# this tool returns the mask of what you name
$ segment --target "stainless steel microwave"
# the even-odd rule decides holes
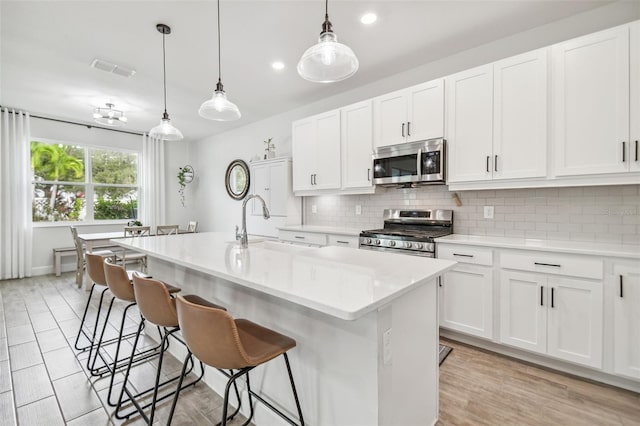
[[[374,185],[391,186],[403,186],[433,184],[445,184],[446,152],[446,141],[442,139],[432,139],[430,140],[380,147],[375,152],[373,156],[373,181]]]

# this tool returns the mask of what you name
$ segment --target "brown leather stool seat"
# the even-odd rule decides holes
[[[132,354],[134,363],[142,362],[156,355],[162,349],[162,344],[137,352],[133,349],[131,354],[127,354],[123,358],[119,358],[123,338],[128,338],[138,334],[134,333],[123,335],[127,313],[136,303],[134,288],[129,274],[123,265],[115,265],[106,258],[103,262],[105,279],[108,287],[113,296],[109,305],[109,309],[103,324],[100,336],[96,345],[95,354],[87,360],[87,365],[92,375],[99,376],[110,374],[110,380],[107,403],[115,407],[118,402],[112,400],[112,392],[116,371],[129,365]],[[104,341],[104,336],[109,320],[112,307],[116,299],[128,303],[123,311],[118,330],[118,337],[109,341]],[[101,351],[110,342],[116,342],[115,352],[111,360],[105,358],[106,354]],[[180,292],[179,288],[169,285],[166,290],[171,293]],[[95,366],[97,358],[101,359],[104,365],[97,367]],[[139,327],[144,327],[144,321],[139,322]]]
[[[251,390],[249,378],[249,373],[252,369],[281,355],[284,357],[298,413],[300,423],[304,424],[303,418],[288,358],[287,351],[297,346],[295,340],[245,319],[234,319],[230,314],[223,310],[197,303],[179,295],[176,300],[178,319],[184,339],[190,352],[194,354],[198,359],[208,365],[218,369],[226,375],[228,379],[224,395],[222,425],[226,425],[230,385],[242,376],[246,376],[247,389],[249,394],[250,414],[247,424],[251,421],[253,414],[252,396],[256,398],[289,422],[295,424],[293,420]],[[172,415],[179,397],[176,393],[170,417]],[[229,375],[223,369],[231,370]],[[182,369],[186,368],[187,358]],[[234,373],[233,369],[240,370]]]
[[[138,412],[148,424],[153,424],[156,406],[158,402],[201,380],[204,374],[204,366],[200,363],[201,372],[198,378],[187,384],[181,386],[173,392],[157,397],[160,388],[182,377],[178,376],[160,383],[164,352],[169,346],[168,338],[172,337],[180,343],[185,344],[175,333],[180,330],[178,320],[175,299],[171,297],[171,290],[176,288],[154,279],[140,276],[136,273],[133,277],[133,293],[142,318],[137,330],[125,376],[116,408],[115,415],[117,419],[125,419]],[[158,355],[158,364],[154,386],[134,395],[128,387],[129,377],[134,360],[135,353],[141,333],[146,321],[157,326],[161,338],[160,351]],[[153,390],[153,397],[151,402],[141,405],[141,397]],[[130,401],[136,409],[127,413],[122,413],[123,403]],[[183,374],[188,375],[194,367],[193,359],[190,358],[191,368]],[[210,304],[211,307],[224,310],[220,305]],[[150,407],[150,412],[148,416],[144,410]],[[204,301],[200,297],[195,301]],[[123,399],[126,392],[128,399]]]

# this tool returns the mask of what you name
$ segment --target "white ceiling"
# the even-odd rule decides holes
[[[355,76],[345,81],[328,85],[307,82],[297,75],[296,64],[302,53],[317,40],[324,14],[324,2],[320,0],[292,1],[222,1],[222,79],[229,98],[239,106],[243,118],[233,123],[210,122],[199,117],[197,111],[201,103],[210,96],[217,80],[216,2],[208,1],[0,1],[0,104],[25,109],[33,113],[86,122],[91,122],[92,108],[110,100],[127,113],[129,130],[147,131],[158,123],[162,113],[162,37],[154,28],[158,22],[171,26],[173,33],[166,38],[167,60],[168,110],[173,122],[190,141],[241,126],[377,80],[460,51],[609,3],[605,1],[576,0],[572,1],[344,1],[329,1],[329,15],[340,41],[351,47],[359,58],[360,68]],[[129,79],[88,67],[95,57],[135,69],[137,73]],[[361,25],[358,18],[367,11],[378,13],[378,21],[370,26]],[[277,59],[287,64],[283,71],[276,72],[269,65]]]

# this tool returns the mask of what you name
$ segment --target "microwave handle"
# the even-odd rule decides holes
[[[417,175],[420,181],[421,179],[422,181],[422,148],[419,148],[417,154]]]

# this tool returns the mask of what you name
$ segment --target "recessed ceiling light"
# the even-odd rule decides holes
[[[361,23],[366,25],[370,25],[376,22],[377,18],[377,15],[374,13],[365,13],[360,19]]]
[[[281,70],[285,68],[285,64],[283,62],[277,61],[275,63],[274,61],[271,65],[274,70]]]

